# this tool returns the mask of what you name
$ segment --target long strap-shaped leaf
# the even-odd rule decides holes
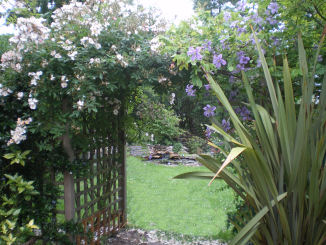
[[[245,237],[249,238],[256,232],[252,232],[258,229],[260,222],[260,220],[271,210],[266,206],[260,210],[246,225],[236,236],[231,242],[230,245],[241,245],[246,243],[248,239],[246,239],[244,240]],[[287,193],[283,193],[277,197],[277,201],[279,202],[287,196]],[[275,202],[273,199],[271,202],[271,206],[274,207],[276,203]]]
[[[232,121],[233,125],[237,132],[237,133],[241,140],[242,144],[246,145],[247,147],[251,147],[251,142],[253,142],[249,133],[246,128],[245,128],[236,114],[227,98],[224,93],[222,89],[219,85],[220,84],[216,83],[209,73],[203,68],[203,70],[205,73],[206,78],[211,86],[212,89],[221,103],[222,103],[224,107],[228,112]]]
[[[240,155],[243,151],[247,149],[246,147],[234,147],[230,152],[228,156],[220,168],[217,172],[216,174],[210,182],[209,185],[214,181],[214,180],[229,163]]]
[[[254,192],[250,189],[243,185],[237,176],[231,173],[224,169],[220,174],[221,177],[233,190],[239,194],[239,196],[244,200],[248,199],[244,196],[243,192],[245,192],[250,200],[256,200]],[[217,160],[208,155],[203,154],[198,157],[195,159],[199,162],[215,173],[220,167],[221,165]]]
[[[214,177],[214,173],[210,172],[203,172],[197,171],[193,171],[191,172],[183,173],[172,178],[175,179],[212,179]]]
[[[252,26],[251,27],[255,41],[259,55],[259,58],[261,62],[265,76],[271,100],[274,113],[277,118],[278,115],[278,105],[276,93],[272,79],[268,66],[263,53],[262,50],[261,46],[255,33]],[[278,121],[278,118],[275,119]]]

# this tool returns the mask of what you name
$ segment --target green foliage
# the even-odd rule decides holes
[[[207,146],[207,144],[206,140],[202,139],[201,137],[195,136],[191,136],[188,140],[187,138],[186,147],[188,148],[188,152],[192,154],[196,154],[204,150],[206,150]]]
[[[17,21],[17,31],[7,44],[5,37],[1,47],[2,61],[0,75],[1,85],[0,108],[0,154],[7,157],[0,159],[0,175],[15,176],[16,173],[27,181],[34,181],[33,186],[40,195],[33,195],[29,201],[23,200],[17,204],[21,209],[18,221],[22,222],[33,218],[40,228],[42,236],[36,237],[45,243],[69,241],[66,234],[61,233],[63,225],[56,221],[55,214],[58,199],[63,191],[53,184],[53,177],[50,173],[59,173],[63,171],[71,171],[77,178],[87,174],[87,163],[70,160],[70,155],[77,155],[81,152],[87,152],[87,147],[94,142],[85,136],[85,120],[92,130],[99,125],[116,129],[119,122],[121,130],[129,128],[132,123],[130,116],[125,114],[125,109],[134,104],[134,92],[144,84],[156,84],[163,70],[167,70],[166,63],[167,59],[151,49],[153,37],[157,34],[161,26],[153,17],[155,13],[144,12],[142,8],[130,8],[126,1],[89,1],[85,3],[74,3],[59,10],[52,15],[52,26],[42,19],[32,18],[26,19],[22,18]],[[177,124],[178,120],[172,117],[172,121],[160,128],[170,135],[169,128]],[[14,163],[23,163],[22,158],[25,151],[30,151],[25,168]],[[158,108],[167,117],[171,115],[171,111]],[[63,144],[64,137],[69,138],[71,144]],[[2,188],[1,195],[6,193]],[[7,185],[6,191],[11,191]],[[72,154],[68,150],[73,149]]]
[[[178,153],[182,150],[183,145],[179,142],[175,142],[173,145],[173,152]]]
[[[0,35],[0,56],[2,56],[2,54],[10,49],[10,46],[9,41],[8,41],[11,36],[9,35]]]
[[[22,153],[18,151],[19,152],[5,154],[4,157],[4,158],[12,160],[10,162],[10,164],[19,164],[23,166],[25,166],[25,160],[23,160],[27,157],[26,156],[32,151],[28,150]]]
[[[326,73],[317,104],[314,98],[315,74],[316,61],[312,71],[308,71],[307,58],[302,39],[300,34],[298,39],[299,63],[302,74],[302,95],[298,109],[294,98],[289,66],[285,56],[283,62],[283,95],[278,84],[274,85],[266,62],[256,35],[255,37],[266,80],[273,109],[271,114],[264,108],[256,104],[246,74],[242,73],[250,104],[255,120],[255,134],[251,135],[241,122],[233,110],[219,85],[207,74],[207,78],[221,102],[229,112],[239,140],[237,140],[213,123],[212,129],[214,129],[233,145],[232,150],[227,154],[227,158],[223,164],[206,155],[201,155],[198,160],[228,183],[245,201],[252,211],[245,219],[247,223],[239,232],[230,244],[245,244],[250,240],[255,244],[323,244],[326,238],[325,211],[326,196],[324,192],[324,184],[326,180],[325,165],[326,147],[325,143],[326,133],[325,125],[326,121]],[[236,174],[232,174],[226,167],[231,163],[236,170]],[[243,158],[240,162],[235,160],[240,154]],[[319,48],[315,57],[319,55]]]
[[[129,129],[129,137],[130,141],[135,140],[142,143],[147,142],[151,142],[159,144],[167,145],[171,145],[183,132],[183,130],[179,128],[179,124],[180,120],[179,118],[172,109],[159,102],[159,97],[150,87],[146,87],[141,93],[137,105],[133,109],[133,116],[136,120],[134,122],[134,127],[131,129]],[[134,136],[134,139],[131,137]]]
[[[14,175],[4,174],[4,176],[1,180],[0,185],[1,200],[0,213],[0,243],[3,242],[8,245],[16,243],[17,244],[23,241],[27,237],[31,235],[33,229],[38,229],[38,226],[34,225],[34,219],[28,221],[26,217],[22,217],[22,206],[27,202],[31,201],[31,197],[39,193],[34,190],[33,181],[25,181],[22,176],[20,176],[17,174]],[[30,151],[24,151],[26,152],[7,153],[4,157],[11,160],[11,164],[19,164],[23,166],[25,165],[25,160]]]

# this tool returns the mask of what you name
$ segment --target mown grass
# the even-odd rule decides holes
[[[190,171],[208,171],[203,167],[171,166],[159,165],[144,161],[134,157],[128,157],[127,162],[127,202],[128,224],[133,227],[136,227],[147,230],[159,230],[178,234],[228,240],[232,233],[226,228],[227,212],[235,209],[234,201],[234,196],[231,189],[227,188],[223,181],[217,179],[210,187],[207,180],[177,180],[172,178],[179,174]]]

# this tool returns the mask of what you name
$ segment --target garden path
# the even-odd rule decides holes
[[[154,231],[146,231],[138,229],[124,229],[114,237],[108,239],[108,244],[113,245],[227,245],[226,243],[222,243],[216,240],[202,240],[198,239],[190,241],[182,241],[182,239],[176,239],[169,237],[165,236],[162,232]]]

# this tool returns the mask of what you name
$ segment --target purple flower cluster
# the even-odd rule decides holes
[[[224,49],[230,49],[227,43],[226,44],[227,39],[225,38],[224,38],[220,40],[221,48]]]
[[[200,52],[201,52],[202,47],[197,47],[195,48],[191,46],[192,47],[189,47],[187,54],[190,58],[191,56],[191,60],[194,61],[198,60],[202,60],[203,57]]]
[[[214,131],[207,127],[205,133],[206,137],[209,138],[211,137],[211,135]]]
[[[189,85],[187,85],[185,90],[188,96],[195,96],[195,94],[196,90],[192,88],[195,86],[193,85],[187,84]]]
[[[280,41],[276,36],[272,36],[271,39],[273,42],[272,41],[273,46],[276,46],[276,48],[279,44],[280,46]]]
[[[221,125],[224,131],[227,132],[231,130],[230,121],[225,119],[222,119]]]
[[[224,21],[227,22],[231,19],[231,15],[230,12],[224,12]]]
[[[269,22],[270,25],[274,25],[277,24],[277,19],[276,21],[273,17],[269,16],[267,18],[266,16],[266,21]]]
[[[277,14],[278,12],[279,7],[277,3],[276,2],[272,2],[268,5],[267,9],[270,10],[271,14]]]
[[[236,108],[235,111],[235,112],[241,116],[242,120],[247,121],[251,120],[250,114],[251,114],[247,107],[245,106],[241,107],[240,109],[240,107]]]
[[[245,28],[240,26],[236,26],[238,34],[246,33],[246,29]]]
[[[215,106],[212,106],[208,104],[203,108],[204,110],[204,115],[207,117],[211,117],[215,115],[215,112],[213,112],[217,109],[216,108]]]
[[[213,59],[213,63],[215,66],[215,67],[219,69],[219,67],[220,69],[222,65],[226,65],[226,61],[222,58],[222,54],[220,54],[218,55],[214,54]]]
[[[230,84],[232,84],[236,82],[236,77],[234,76],[230,76],[229,81]]]
[[[251,18],[253,22],[254,23],[260,26],[263,24],[264,24],[264,19],[257,14],[259,13],[255,13],[255,14],[251,16]]]
[[[242,12],[246,10],[246,6],[247,4],[245,0],[241,0],[236,3],[237,10]]]
[[[212,50],[212,46],[211,48],[212,42],[209,40],[205,40],[204,44],[202,46],[203,49],[208,51],[211,52]]]
[[[204,86],[207,92],[210,88],[210,84],[205,84]]]
[[[230,91],[229,100],[231,101],[237,96],[238,92],[237,90],[232,90]]]
[[[245,52],[243,51],[239,51],[237,54],[237,56],[239,60],[239,64],[237,65],[237,69],[239,70],[243,70],[245,69],[245,65],[248,64],[249,60],[250,62],[250,58],[246,56]]]

